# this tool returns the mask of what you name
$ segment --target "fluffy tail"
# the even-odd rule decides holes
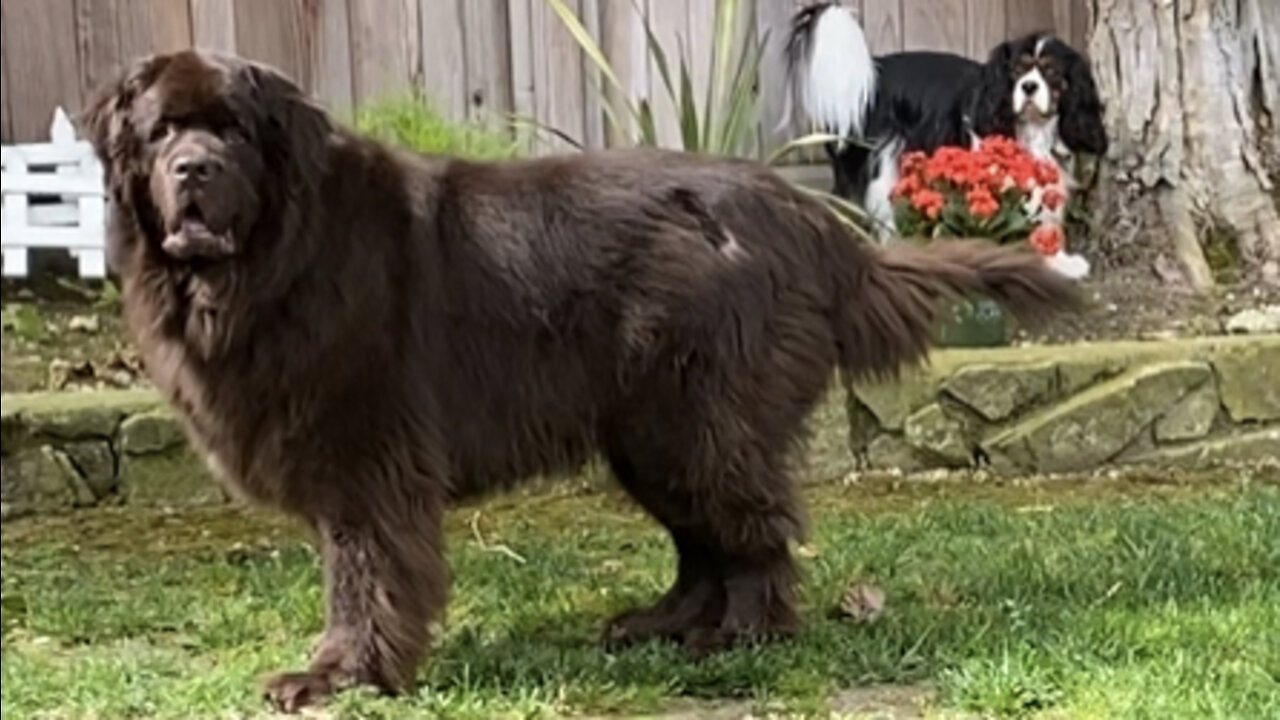
[[[811,121],[825,132],[845,137],[861,137],[875,92],[876,70],[863,30],[850,10],[835,3],[823,2],[803,8],[794,15],[785,46],[788,92],[782,125],[790,124],[793,102],[798,103]]]
[[[883,246],[862,246],[850,250],[848,271],[837,332],[841,338],[841,366],[855,377],[876,378],[895,377],[903,367],[921,362],[930,351],[945,299],[984,296],[999,303],[1026,325],[1046,320],[1053,313],[1078,309],[1082,302],[1074,281],[1053,269],[1039,254],[980,241],[965,240],[939,241],[923,245],[902,241]]]

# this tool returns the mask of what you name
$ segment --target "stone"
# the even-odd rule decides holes
[[[121,458],[120,484],[129,504],[172,507],[215,505],[225,503],[227,496],[198,457],[186,446],[166,452],[137,455],[126,455]]]
[[[1051,397],[1057,376],[1056,365],[1050,362],[1022,365],[974,365],[963,367],[946,380],[943,386],[944,391],[977,412],[988,421],[999,422],[1008,419],[1028,407]]]
[[[1125,459],[1126,463],[1193,469],[1204,469],[1217,466],[1245,463],[1274,463],[1280,460],[1280,427],[1272,427],[1183,445],[1162,447]]]
[[[100,331],[100,318],[96,315],[79,315],[71,317],[68,323],[68,329],[74,331],[90,334],[94,334]]]
[[[815,409],[808,420],[809,440],[803,459],[803,469],[800,477],[803,483],[819,483],[827,480],[843,478],[856,469],[856,459],[849,437],[849,422],[843,392],[838,389],[829,393]]]
[[[972,464],[974,455],[974,443],[970,440],[964,423],[948,415],[939,403],[932,403],[912,414],[904,422],[903,437],[907,444],[917,449],[929,452],[937,456],[948,466],[961,467]]]
[[[122,452],[128,454],[142,454],[164,451],[182,444],[185,438],[181,425],[170,413],[164,410],[156,410],[148,412],[132,415],[122,422],[120,428],[120,447]]]
[[[1212,361],[1217,374],[1221,401],[1233,421],[1237,423],[1271,421],[1280,419],[1280,342],[1271,343],[1255,342],[1225,349]]]
[[[52,454],[53,458],[60,470],[63,484],[70,490],[73,498],[72,507],[90,507],[96,504],[96,498],[93,492],[85,481],[74,463],[66,452],[57,448],[48,448]]]
[[[907,473],[928,469],[932,466],[900,436],[888,434],[882,434],[870,443],[867,449],[867,460],[870,467],[882,470],[895,470]]]
[[[893,431],[900,431],[907,416],[916,409],[932,400],[935,391],[934,382],[926,371],[917,369],[903,372],[900,378],[896,381],[865,383],[855,385],[853,391],[856,397],[876,418],[881,428]]]
[[[9,505],[9,517],[19,517],[30,514],[56,511],[72,507],[76,500],[75,491],[66,483],[64,466],[59,462],[56,450],[49,446],[25,448],[7,458],[0,466],[0,501]]]
[[[1060,361],[1057,368],[1059,393],[1065,397],[1076,393],[1100,381],[1116,376],[1125,370],[1124,361],[1114,358],[1097,360],[1083,360],[1077,359]]]
[[[68,456],[86,485],[97,500],[114,493],[117,485],[117,464],[115,455],[107,441],[83,441],[64,445],[62,449]]]
[[[3,414],[0,418],[0,454],[7,457],[17,451],[26,434],[26,430],[20,413],[5,407]]]
[[[108,439],[113,436],[124,413],[120,409],[105,405],[98,407],[84,407],[73,409],[31,413],[26,416],[27,425],[32,433],[65,440],[74,440],[96,438]]]
[[[1207,435],[1212,428],[1220,406],[1216,384],[1210,380],[1189,393],[1180,400],[1162,417],[1158,419],[1154,427],[1155,440],[1162,443],[1185,441],[1199,439]]]
[[[1250,308],[1237,313],[1227,320],[1225,326],[1228,333],[1237,334],[1261,334],[1280,333],[1280,305],[1272,304],[1257,308]]]
[[[988,457],[999,456],[1020,465],[1023,470],[1042,472],[1063,472],[1094,468],[1117,456],[1154,422],[1191,391],[1210,381],[1212,375],[1208,365],[1200,362],[1184,361],[1146,365],[1100,384],[1002,431],[981,444]]]

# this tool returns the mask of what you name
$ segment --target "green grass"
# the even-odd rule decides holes
[[[425,153],[481,160],[495,160],[518,156],[522,143],[511,133],[471,123],[454,121],[441,114],[425,98],[408,97],[392,99],[373,104],[361,110],[356,117],[355,129],[383,141]]]
[[[359,693],[344,696],[327,709],[337,717],[551,717],[572,713],[656,712],[677,696],[714,703],[743,698],[752,706],[815,712],[838,690],[880,683],[925,684],[936,689],[931,713],[1084,718],[1259,718],[1280,716],[1280,486],[1262,483],[1225,482],[1187,486],[1094,483],[1077,489],[925,488],[883,496],[860,487],[824,487],[807,492],[814,519],[813,553],[804,553],[806,631],[794,641],[692,662],[670,647],[650,646],[608,655],[593,644],[601,622],[614,611],[655,598],[673,574],[664,535],[616,496],[602,495],[505,498],[483,508],[473,531],[473,508],[452,513],[449,532],[456,583],[446,628],[417,694],[397,701]],[[70,519],[5,524],[3,543],[3,716],[18,717],[236,717],[265,715],[257,682],[264,673],[301,664],[322,622],[316,556],[292,529],[271,517],[224,510],[173,512],[84,511]],[[847,583],[858,578],[887,590],[887,610],[874,624],[854,624],[829,614]],[[492,550],[502,542],[524,560]]]

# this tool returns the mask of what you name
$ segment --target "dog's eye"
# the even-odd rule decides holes
[[[164,140],[172,131],[172,123],[162,120],[156,122],[152,127],[149,134],[149,141],[154,143]]]
[[[243,144],[248,142],[248,133],[244,128],[233,125],[224,129],[223,134],[224,141],[230,144]]]

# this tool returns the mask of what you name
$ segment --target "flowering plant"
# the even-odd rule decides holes
[[[1057,164],[1034,157],[1018,141],[993,135],[976,142],[973,148],[941,147],[930,156],[918,151],[903,154],[899,179],[892,191],[897,229],[905,236],[930,238],[947,237],[985,237],[1001,243],[1027,241],[1060,271],[1078,278],[1088,273],[1087,263],[1082,257],[1065,254],[1062,221],[1066,199],[1066,187]]]

